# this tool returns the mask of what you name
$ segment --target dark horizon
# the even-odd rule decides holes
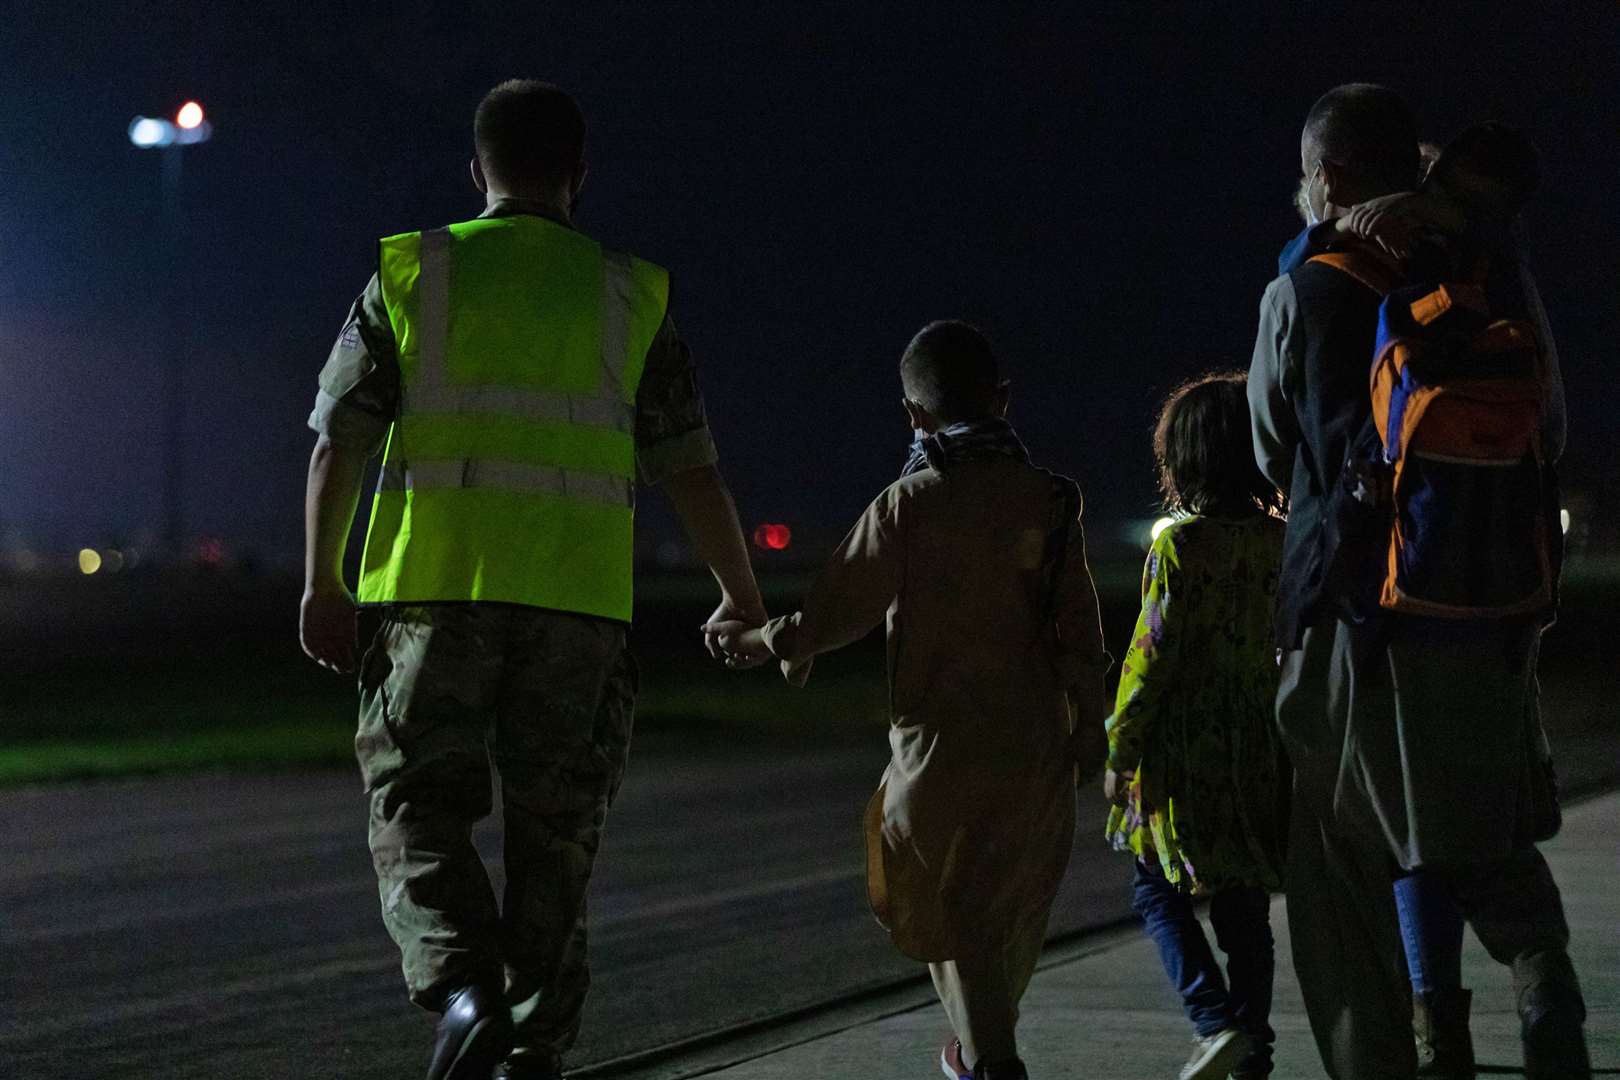
[[[1335,2],[1263,15],[1158,5],[1079,15],[1034,8],[827,5],[728,11],[709,5],[592,4],[535,12],[472,4],[453,20],[412,12],[328,15],[228,4],[199,8],[174,26],[149,9],[40,9],[0,55],[0,171],[5,178],[0,295],[0,532],[49,543],[100,543],[160,528],[162,324],[158,154],[133,149],[124,132],[134,114],[167,115],[190,97],[205,105],[215,138],[185,153],[186,291],[191,318],[186,499],[192,531],[276,556],[296,552],[314,380],[349,303],[371,273],[377,236],[475,216],[483,204],[466,177],[472,109],[488,86],[513,74],[549,77],[573,91],[588,114],[590,173],[578,224],[672,270],[674,317],[696,354],[724,469],[747,522],[784,521],[808,537],[837,532],[896,474],[906,447],[894,362],[910,334],[933,317],[966,317],[992,334],[1013,383],[1012,418],[1040,462],[1078,478],[1099,523],[1155,513],[1148,435],[1155,404],[1171,386],[1206,369],[1247,367],[1259,297],[1298,221],[1292,209],[1299,126],[1312,99],[1339,81],[1380,80],[1406,93],[1432,139],[1479,119],[1500,118],[1528,130],[1543,153],[1543,181],[1525,228],[1562,354],[1572,410],[1565,487],[1595,493],[1620,463],[1600,356],[1620,337],[1614,294],[1620,250],[1607,181],[1620,174],[1620,150],[1601,119],[1620,111],[1620,9],[1591,7],[1549,14],[1503,5],[1373,9]],[[671,527],[660,499],[646,499],[646,522],[660,536]]]

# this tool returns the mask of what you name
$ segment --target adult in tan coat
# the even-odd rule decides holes
[[[1072,847],[1076,767],[1088,778],[1102,763],[1103,676],[1108,665],[1079,516],[1079,493],[1072,482],[1035,467],[1005,419],[1007,392],[988,342],[966,323],[942,322],[923,328],[900,362],[906,409],[918,437],[903,475],[870,504],[820,576],[801,610],[752,631],[733,621],[707,627],[738,661],[777,657],[789,682],[804,684],[814,656],[856,641],[886,619],[891,706],[891,760],[866,813],[869,900],[899,949],[929,967],[956,1036],[941,1055],[948,1072],[975,1080],[1025,1077],[1014,1038],[1019,1002],[1038,960],[1049,912]]]

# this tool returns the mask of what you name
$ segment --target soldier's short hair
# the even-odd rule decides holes
[[[1350,83],[1333,88],[1315,102],[1304,125],[1304,140],[1314,145],[1322,158],[1381,180],[1397,191],[1416,186],[1420,159],[1415,115],[1400,95],[1387,87],[1370,83]]]
[[[955,320],[943,320],[930,323],[917,333],[905,349],[900,364],[902,383],[907,396],[944,424],[985,418],[991,411],[1000,382],[999,365],[991,344],[982,332],[968,323]]]
[[[583,114],[573,97],[552,83],[532,79],[510,79],[494,87],[482,98],[474,117],[474,147],[484,172],[507,182],[555,180],[570,175],[583,159],[586,128]]]

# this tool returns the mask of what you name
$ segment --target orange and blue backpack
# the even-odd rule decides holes
[[[1381,611],[1445,619],[1550,618],[1555,608],[1561,547],[1556,478],[1543,453],[1542,418],[1546,373],[1534,325],[1513,310],[1506,291],[1479,277],[1397,288],[1351,256],[1337,253],[1319,256],[1384,295],[1370,374],[1371,418],[1352,443],[1327,527],[1337,548],[1337,598],[1360,615]]]

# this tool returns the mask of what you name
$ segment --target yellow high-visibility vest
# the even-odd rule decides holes
[[[366,541],[358,598],[367,604],[460,601],[506,602],[629,621],[632,607],[635,398],[648,349],[666,313],[669,280],[662,267],[613,251],[562,225],[531,214],[481,219],[381,240],[379,284],[397,344],[402,378],[400,411],[390,430]]]

